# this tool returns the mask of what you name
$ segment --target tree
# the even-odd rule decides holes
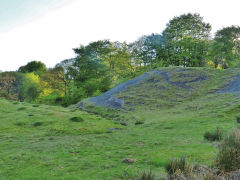
[[[104,91],[109,88],[110,83],[110,79],[106,64],[104,64],[104,60],[103,60],[109,49],[108,50],[109,41],[105,40],[103,41],[99,41],[88,44],[90,45],[84,46],[80,46],[80,48],[78,48],[74,49],[75,53],[78,55],[75,61],[71,67],[69,67],[69,73],[72,77],[76,86],[79,88],[83,88],[86,92],[87,96],[91,96],[94,92],[99,91]],[[101,89],[102,85],[104,83],[105,85],[104,89]]]
[[[210,55],[212,60],[213,60],[215,67],[219,66],[219,65],[225,68],[232,66],[240,65],[240,27],[236,26],[232,26],[230,27],[226,27],[221,29],[216,32],[214,40],[211,47]]]
[[[69,86],[72,79],[71,78],[68,74],[68,72],[65,72],[64,68],[61,66],[59,65],[55,67],[51,69],[50,69],[45,73],[41,75],[41,80],[47,82],[47,85],[56,92],[61,93],[59,94],[64,93],[64,95],[67,95],[69,92]]]
[[[158,34],[153,34],[149,35],[146,35],[141,37],[136,41],[130,44],[129,47],[133,59],[136,66],[144,66],[149,65],[151,66],[155,64],[160,62],[163,54],[161,50],[163,49],[164,45],[164,40],[162,35]]]
[[[164,60],[169,64],[184,66],[203,66],[205,62],[207,56],[208,46],[208,41],[210,37],[211,25],[207,23],[203,22],[203,18],[198,14],[194,14],[188,13],[190,14],[184,14],[178,17],[174,17],[167,25],[166,29],[164,30],[163,35],[166,41],[165,44],[165,48],[167,52],[167,58]]]
[[[20,101],[26,101],[30,102],[34,101],[39,97],[42,90],[42,88],[40,84],[40,80],[39,76],[33,73],[26,73],[21,75],[18,81],[17,92],[18,90],[18,97]]]
[[[46,68],[45,64],[39,61],[32,61],[28,63],[26,64],[28,65],[22,66],[18,69],[18,72],[24,73],[37,72],[46,72],[47,68]]]
[[[16,85],[16,82],[17,80],[15,72],[5,72],[0,74],[0,90],[4,95],[5,96],[7,97],[5,98],[10,98],[11,93],[13,93],[15,89]]]
[[[129,51],[129,47],[126,42],[122,43],[121,43],[117,41],[115,42],[111,42],[109,47],[108,47],[109,49],[102,60],[107,66],[109,68],[109,72],[112,79],[115,79],[119,77],[119,76],[123,76],[129,74],[130,74],[134,71],[134,67],[132,62],[132,58],[130,53]]]

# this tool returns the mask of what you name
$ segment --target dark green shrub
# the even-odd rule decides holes
[[[33,85],[29,87],[26,91],[26,101],[31,102],[35,100],[39,96],[40,92],[39,88],[36,84],[35,86]]]
[[[111,81],[110,77],[106,76],[102,79],[102,80],[100,84],[99,83],[99,87],[98,87],[101,92],[105,92],[109,90],[112,82]]]
[[[26,110],[28,108],[24,107],[21,107],[16,110],[19,111]]]
[[[136,120],[135,125],[139,125],[144,124],[144,121],[138,120]]]
[[[204,140],[205,139],[209,141],[217,141],[221,140],[223,136],[223,132],[221,128],[217,128],[214,132],[208,132],[210,131],[205,132],[204,136]]]
[[[236,117],[237,124],[238,123],[240,123],[240,116]]]
[[[79,89],[75,88],[77,89],[72,89],[72,91],[71,95],[67,95],[62,98],[61,104],[63,107],[67,107],[67,106],[78,103],[80,100],[87,97],[84,90],[80,88]]]
[[[35,104],[31,107],[39,107],[41,105]]]
[[[58,104],[62,102],[63,98],[61,97],[57,97],[55,100],[55,104]]]
[[[23,126],[27,124],[24,122],[18,122],[14,124],[18,126]]]
[[[187,175],[192,173],[193,169],[193,167],[189,164],[184,156],[182,156],[182,157],[169,160],[169,161],[165,167],[166,170],[169,175],[173,175],[183,173],[181,174]]]
[[[81,117],[73,117],[69,119],[71,120],[69,121],[78,122],[83,122],[85,120]]]
[[[227,172],[234,171],[240,169],[240,130],[238,129],[236,129],[227,136],[220,145],[219,150],[215,163],[216,167],[217,167],[223,171]]]
[[[40,126],[44,123],[42,122],[35,122],[33,125],[35,127]]]
[[[96,81],[94,80],[90,80],[86,82],[85,81],[83,88],[84,86],[84,89],[86,93],[86,94],[88,97],[93,95],[96,90],[98,89],[98,85]]]
[[[75,109],[71,109],[70,112],[74,112],[78,110],[77,108],[73,108]]]
[[[58,92],[54,92],[54,93],[48,95],[40,98],[38,100],[39,103],[53,105],[60,105],[62,101],[62,94],[61,96]]]

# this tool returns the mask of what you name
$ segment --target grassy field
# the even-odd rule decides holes
[[[206,131],[213,131],[218,127],[222,128],[225,133],[238,126],[235,117],[240,115],[240,96],[236,94],[224,94],[214,93],[232,80],[239,70],[220,70],[200,68],[192,68],[186,71],[182,71],[178,68],[165,68],[161,70],[167,73],[170,79],[155,75],[147,78],[137,85],[132,86],[117,96],[124,98],[126,103],[123,110],[111,110],[90,106],[86,107],[87,112],[72,108],[66,108],[51,106],[22,103],[0,99],[0,179],[6,180],[73,180],[84,179],[98,180],[127,179],[135,176],[142,171],[151,169],[158,177],[166,175],[164,167],[170,158],[177,157],[184,155],[193,163],[211,165],[215,157],[217,150],[212,143],[204,140],[203,135]],[[129,164],[121,162],[125,158],[137,159],[135,163]],[[123,120],[128,126],[120,125]]]

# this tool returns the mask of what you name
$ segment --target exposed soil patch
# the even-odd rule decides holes
[[[229,82],[224,88],[218,91],[218,93],[236,93],[240,92],[240,74],[236,76],[233,81]]]

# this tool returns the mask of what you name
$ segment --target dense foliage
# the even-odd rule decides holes
[[[203,17],[198,14],[192,14],[188,13],[171,19],[162,33],[142,36],[137,41],[130,43],[112,42],[108,40],[101,40],[73,49],[76,54],[76,58],[65,60],[59,63],[54,68],[48,69],[41,61],[32,61],[25,65],[20,67],[17,72],[8,72],[0,73],[0,96],[10,99],[51,104],[59,104],[66,106],[75,103],[84,98],[101,94],[120,82],[133,77],[137,75],[139,71],[146,71],[156,67],[171,66],[198,67],[207,66],[217,68],[221,68],[236,67],[240,65],[240,27],[236,26],[226,27],[217,31],[214,38],[210,37],[211,29],[211,25],[203,21]]]

